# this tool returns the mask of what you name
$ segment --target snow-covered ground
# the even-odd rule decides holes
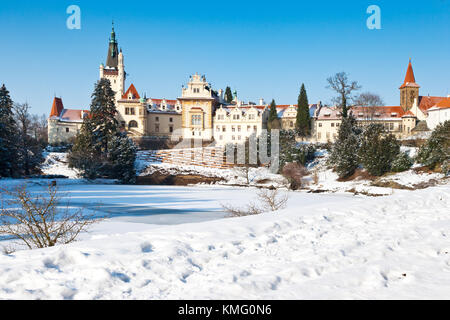
[[[66,155],[62,153],[49,153],[42,168],[44,175],[65,175],[68,179],[56,179],[61,191],[74,208],[80,207],[106,218],[81,235],[78,242],[68,245],[32,251],[22,250],[9,255],[0,253],[0,299],[330,299],[450,299],[450,183],[439,173],[418,173],[412,170],[379,178],[380,182],[394,182],[413,189],[419,184],[437,180],[437,186],[412,191],[373,186],[373,180],[356,179],[343,182],[336,181],[338,175],[325,167],[326,153],[319,151],[317,160],[308,167],[312,175],[305,178],[306,190],[289,193],[288,207],[277,212],[241,218],[227,218],[221,204],[243,206],[256,199],[257,187],[233,187],[247,182],[238,170],[223,170],[198,167],[183,167],[138,161],[137,170],[144,175],[157,170],[172,174],[195,174],[226,179],[217,184],[184,187],[166,186],[123,186],[108,180],[89,182],[77,178],[77,171],[68,168]],[[251,185],[281,187],[287,184],[283,177],[269,173],[264,167],[250,170]],[[0,187],[12,187],[25,182],[33,193],[42,192],[49,181],[45,179],[13,180],[0,180]],[[0,246],[10,245],[9,240],[0,240]],[[385,195],[381,197],[370,197],[359,194]],[[412,156],[416,149],[405,148]]]
[[[0,255],[0,299],[243,299],[301,299],[306,298],[369,299],[426,299],[431,298],[446,299],[450,298],[450,186],[447,184],[416,191],[395,190],[392,195],[384,197],[369,197],[346,194],[329,194],[315,195],[302,192],[291,192],[288,207],[278,212],[242,218],[229,218],[203,222],[174,225],[150,225],[134,219],[123,207],[124,218],[104,222],[79,242],[69,245],[33,251],[19,251],[11,255]],[[198,208],[202,214],[214,215],[220,201],[246,204],[255,194],[255,190],[225,187],[190,187],[114,186],[67,185],[75,201],[97,201],[101,194],[106,203],[126,203],[133,208],[143,206],[169,210]]]

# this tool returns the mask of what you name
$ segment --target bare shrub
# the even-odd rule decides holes
[[[2,205],[0,211],[0,235],[8,236],[23,243],[30,249],[50,247],[60,244],[67,244],[75,241],[79,234],[91,225],[100,221],[102,219],[95,219],[93,214],[85,214],[83,209],[79,209],[71,212],[68,202],[63,207],[58,207],[62,200],[56,184],[49,184],[45,194],[32,195],[27,189],[26,185],[22,185],[10,190],[2,189]],[[3,199],[3,194],[9,196],[8,200]],[[7,208],[3,205],[6,204]]]
[[[283,167],[282,171],[282,175],[289,181],[290,187],[292,190],[296,190],[300,189],[303,185],[303,178],[308,175],[308,172],[306,168],[302,165],[298,163],[294,162],[290,163],[288,163]]]
[[[316,168],[313,172],[312,176],[313,182],[316,186],[319,182],[319,170],[317,169]]]
[[[259,205],[252,202],[245,206],[241,208],[237,207],[227,204],[222,204],[222,208],[228,213],[230,214],[230,217],[240,217],[252,215],[256,215],[267,212],[273,212],[278,210],[283,209],[287,206],[288,198],[288,194],[280,194],[278,190],[261,189],[257,194],[257,198]]]

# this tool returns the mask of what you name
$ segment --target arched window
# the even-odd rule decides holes
[[[129,128],[136,128],[138,127],[138,123],[137,122],[133,120],[134,121],[130,121],[129,124]]]

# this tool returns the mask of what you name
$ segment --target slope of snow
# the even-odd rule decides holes
[[[192,224],[161,226],[118,234],[107,233],[94,235],[89,239],[69,245],[33,251],[23,251],[10,255],[0,255],[0,298],[5,299],[229,299],[330,299],[423,299],[427,298],[448,299],[450,295],[450,186],[448,184],[423,190],[409,191],[395,190],[393,195],[385,197],[364,197],[341,194],[307,198],[305,193],[292,193],[288,208],[278,212],[249,217],[218,220]],[[252,198],[244,190],[230,188],[230,195],[242,203]],[[197,193],[192,196],[200,200],[201,196]]]
[[[79,173],[78,170],[69,168],[68,164],[67,153],[48,152],[44,154],[45,161],[41,166],[41,170],[44,175],[61,175],[71,179],[76,179]]]

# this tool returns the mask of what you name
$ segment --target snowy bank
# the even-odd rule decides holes
[[[348,195],[324,195],[323,201],[298,202],[297,197],[305,193],[292,193],[288,208],[279,212],[250,217],[218,220],[200,223],[155,227],[140,231],[123,234],[108,234],[69,245],[33,251],[25,251],[0,256],[0,298],[5,299],[328,299],[447,299],[450,295],[450,213],[450,185],[445,185],[412,191],[395,190],[392,196],[374,198]],[[233,190],[236,198],[245,201],[249,197],[240,190]]]

